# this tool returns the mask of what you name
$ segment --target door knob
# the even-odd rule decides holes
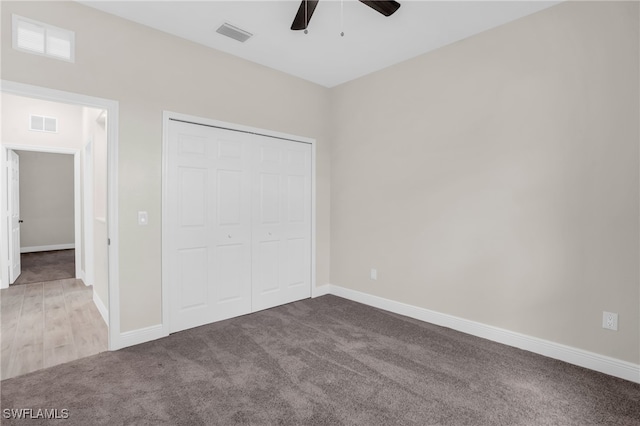
[[[17,222],[22,223],[23,223],[23,220],[20,220]]]

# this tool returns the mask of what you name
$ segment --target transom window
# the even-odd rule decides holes
[[[74,62],[75,36],[75,32],[57,27],[51,25],[13,14],[12,19],[13,41],[13,48],[24,52],[46,56],[71,62]]]

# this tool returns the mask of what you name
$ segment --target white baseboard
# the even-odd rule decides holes
[[[73,249],[75,248],[75,244],[71,243],[72,244],[63,244],[53,245],[39,246],[21,247],[20,252],[23,253],[39,252],[46,251]]]
[[[109,312],[108,310],[97,293],[94,287],[93,292],[93,301],[96,307],[101,315],[107,326],[108,328],[109,324]]]
[[[168,335],[165,331],[162,324],[156,325],[121,333],[119,341],[114,349],[120,349],[131,346],[162,338]]]
[[[331,289],[331,285],[327,284],[323,285],[312,288],[312,296],[310,297],[314,298],[322,296],[330,293]]]
[[[403,303],[338,286],[329,284],[319,288],[328,293],[374,307],[466,333],[510,346],[515,347],[552,358],[634,382],[640,383],[640,365],[534,337],[469,320]]]

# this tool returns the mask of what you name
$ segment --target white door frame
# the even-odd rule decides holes
[[[6,160],[8,150],[19,151],[24,151],[48,153],[73,155],[74,161],[74,237],[75,259],[75,276],[81,278],[82,273],[80,264],[82,251],[81,224],[82,226],[81,207],[81,191],[80,154],[80,150],[76,149],[51,147],[46,147],[29,145],[11,142],[6,143],[2,143],[3,156]],[[2,288],[8,288],[9,283],[8,276],[6,282],[4,275],[6,268],[3,267]],[[6,194],[2,193],[3,201],[4,206]],[[6,163],[2,163],[4,168]]]
[[[1,79],[0,86],[2,92],[22,96],[57,102],[67,103],[106,110],[108,115],[107,126],[107,231],[110,243],[108,249],[109,332],[108,346],[109,350],[115,350],[125,346],[122,341],[120,330],[119,268],[118,205],[118,133],[119,107],[118,101],[101,98],[9,81]],[[2,272],[2,283],[5,284],[5,276],[9,274],[6,265],[7,254],[5,244],[0,244],[0,268]],[[5,155],[6,150],[2,150],[2,165],[4,169],[6,160]],[[4,226],[0,226],[0,233],[5,233]],[[76,235],[80,235],[77,223],[76,225]],[[2,216],[6,216],[6,208],[3,208]],[[78,173],[76,180],[81,179]],[[75,170],[80,171],[79,165]]]
[[[170,292],[168,279],[169,273],[168,268],[170,263],[168,258],[169,254],[168,245],[169,243],[165,237],[170,234],[169,228],[165,218],[169,217],[166,202],[168,198],[168,179],[169,159],[167,154],[169,145],[169,126],[170,120],[177,120],[197,124],[205,125],[243,132],[256,134],[310,144],[312,165],[311,171],[311,292],[313,298],[315,294],[316,282],[316,143],[315,139],[268,130],[232,123],[185,114],[168,111],[163,111],[163,139],[162,162],[162,279],[162,328],[164,336],[170,334],[170,309],[169,300]]]
[[[84,247],[84,258],[85,262],[84,275],[84,281],[86,285],[94,285],[94,223],[93,225],[94,218],[94,179],[93,175],[94,171],[93,164],[93,141],[91,137],[84,146],[82,151],[83,155],[83,203],[84,237],[83,241]]]

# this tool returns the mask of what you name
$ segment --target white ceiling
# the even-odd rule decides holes
[[[299,6],[300,1],[80,1],[86,5],[231,54],[328,87],[332,87],[541,10],[559,3],[555,1],[418,1],[399,0],[402,6],[393,16],[385,17],[356,0],[337,1],[333,0],[320,0],[309,25],[309,34],[289,29]],[[215,30],[225,21],[254,34],[245,44],[218,34]],[[344,23],[341,28],[341,5],[343,9]],[[342,29],[345,37],[339,36]]]

